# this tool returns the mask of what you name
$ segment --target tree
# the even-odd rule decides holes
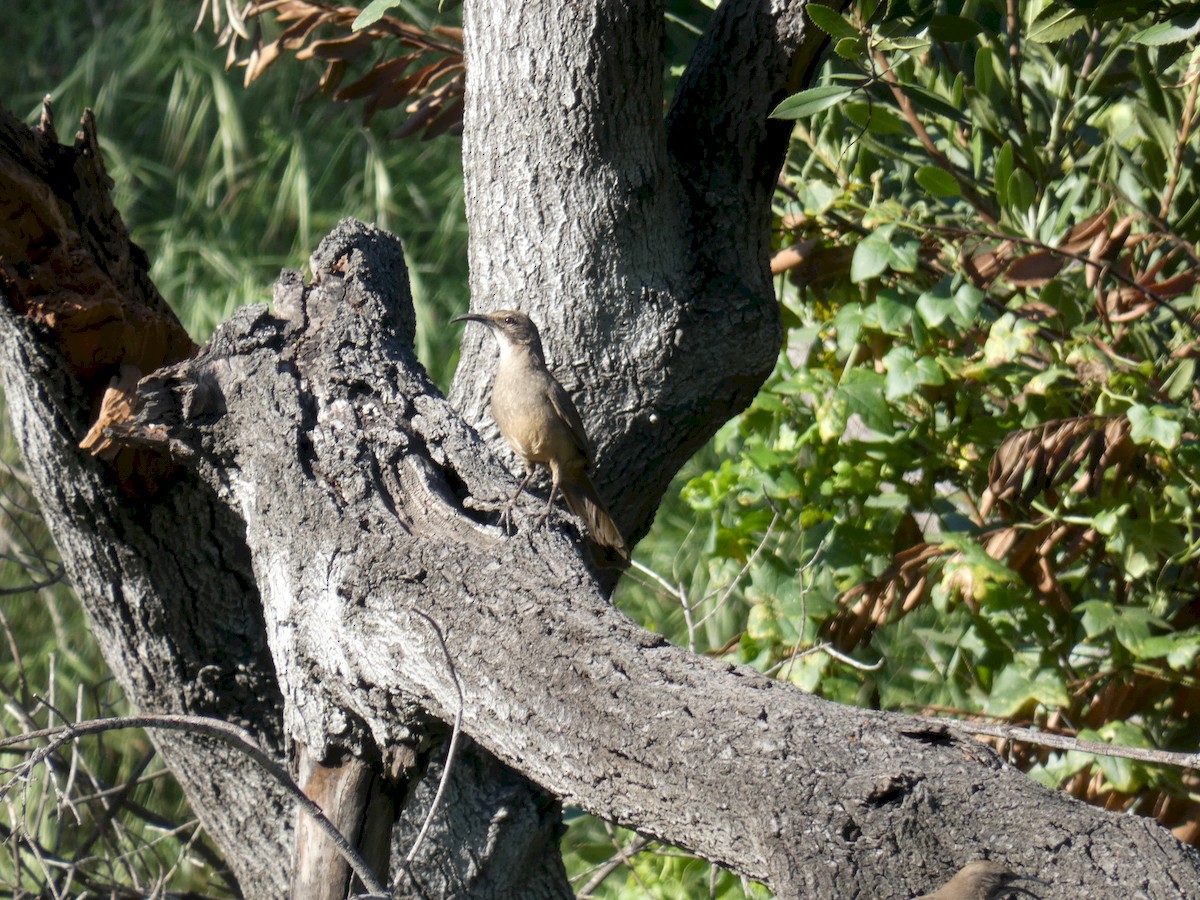
[[[286,274],[276,286],[274,314],[252,307],[231,318],[198,356],[157,295],[108,200],[92,121],[72,152],[8,119],[3,130],[8,194],[25,212],[5,237],[4,386],[39,498],[116,675],[141,710],[201,713],[240,723],[280,759],[293,741],[308,793],[328,802],[343,789],[353,802],[334,819],[377,860],[386,854],[386,833],[355,834],[357,823],[387,821],[457,718],[470,739],[452,766],[459,802],[438,812],[443,830],[406,872],[433,894],[560,896],[567,890],[552,846],[560,820],[555,796],[694,850],[768,883],[780,895],[901,894],[928,887],[961,862],[953,847],[988,848],[1057,878],[1061,897],[1120,883],[1170,897],[1195,886],[1196,858],[1145,823],[1101,814],[1045,791],[941,726],[832,705],[745,671],[696,657],[634,627],[606,602],[615,572],[589,568],[571,527],[505,536],[489,523],[514,482],[463,421],[479,421],[487,444],[506,454],[485,422],[488,357],[469,336],[450,404],[440,398],[414,359],[403,255],[387,234],[347,222],[314,254],[312,286]],[[714,17],[662,122],[659,11],[618,3],[467,5],[466,171],[472,228],[472,293],[482,305],[524,307],[538,319],[564,384],[575,392],[598,447],[597,476],[627,534],[644,533],[672,473],[727,416],[746,405],[774,362],[781,328],[766,266],[770,202],[788,131],[766,115],[803,78],[824,38],[803,24],[801,4],[726,3]],[[200,736],[158,736],[160,745],[251,896],[271,896],[320,870],[294,863],[291,803],[256,765]],[[77,451],[102,394],[106,466]],[[340,876],[323,886],[335,897],[345,891]],[[139,411],[122,422],[121,402]]]

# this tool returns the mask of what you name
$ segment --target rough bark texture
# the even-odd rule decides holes
[[[74,148],[59,147],[51,133],[36,134],[4,112],[0,124],[0,191],[9,223],[0,252],[8,278],[18,276],[21,310],[46,309],[40,324],[16,310],[17,297],[0,280],[0,374],[10,421],[37,498],[109,667],[133,705],[145,713],[183,713],[214,716],[243,725],[267,748],[280,748],[282,699],[277,689],[241,521],[197,480],[167,474],[154,501],[132,498],[122,486],[120,458],[109,467],[77,449],[90,424],[100,390],[123,361],[118,348],[105,347],[116,359],[105,360],[88,337],[154,331],[150,323],[167,308],[145,275],[145,264],[108,199],[107,182],[89,119]],[[219,846],[245,842],[246,854],[227,858],[244,892],[251,895],[285,875],[277,860],[290,846],[290,803],[257,766],[218,741],[174,735],[151,735]],[[262,824],[253,834],[244,834],[247,817]],[[59,329],[57,341],[48,332],[46,317]],[[85,323],[72,330],[72,311]],[[53,270],[53,279],[31,275]]]
[[[803,3],[730,0],[722,5],[676,93],[668,120],[662,119],[662,9],[659,3],[534,3],[481,1],[465,3],[467,76],[464,146],[473,305],[480,309],[518,308],[530,313],[540,327],[554,373],[576,400],[597,446],[597,481],[627,536],[643,536],[673,474],[729,416],[745,407],[774,365],[782,331],[768,270],[770,198],[789,130],[767,116],[784,92],[796,54],[807,60],[823,36],[803,26]],[[486,409],[493,354],[488,336],[469,328],[451,398],[516,471],[519,467],[500,443]]]
[[[117,352],[83,377],[76,355],[57,353],[24,294],[23,272],[7,272],[0,333],[5,392],[39,497],[117,677],[141,710],[206,712],[244,723],[282,757],[289,738],[319,761],[351,751],[383,773],[416,776],[458,713],[471,740],[453,766],[449,797],[412,868],[392,867],[404,895],[560,897],[569,894],[556,848],[560,799],[693,850],[767,882],[782,896],[902,898],[933,888],[969,859],[987,855],[1055,883],[1044,896],[1179,897],[1200,892],[1198,858],[1152,822],[1099,812],[1040,788],[977,745],[913,720],[832,705],[752,673],[691,655],[637,628],[607,602],[612,574],[589,571],[572,525],[506,536],[491,523],[515,485],[485,411],[492,354],[470,333],[453,394],[467,421],[483,423],[484,444],[431,385],[412,354],[413,321],[401,248],[389,235],[348,222],[314,254],[312,288],[287,273],[276,286],[276,313],[246,308],[220,329],[203,353],[141,381],[141,425],[123,438],[162,449],[187,466],[133,503],[121,478],[75,449],[98,404],[98,391],[127,359]],[[780,329],[766,268],[768,202],[784,144],[766,114],[820,39],[802,28],[800,1],[726,0],[664,120],[661,114],[661,6],[613,1],[468,2],[466,148],[473,294],[479,307],[518,306],[535,315],[560,380],[574,393],[599,450],[598,480],[627,535],[644,534],[671,474],[728,415],[746,404],[775,360]],[[251,897],[286,893],[292,809],[247,763],[199,741],[163,749]],[[73,251],[140,263],[111,276],[113,307],[162,312],[160,299],[128,294],[146,268],[114,221],[88,212],[104,179],[93,142],[70,159],[43,145],[26,171],[50,185],[67,218],[45,226]],[[413,835],[423,816],[410,802],[400,832]],[[84,178],[60,168],[90,157],[98,167]],[[11,158],[29,149],[16,139],[3,145]],[[113,247],[92,248],[93,234],[111,236]],[[84,297],[89,279],[75,278],[70,291]]]
[[[156,450],[114,447],[105,463],[78,449],[112,382],[195,351],[177,324],[146,275],[148,261],[131,241],[113,205],[91,118],[72,147],[58,145],[48,111],[36,132],[0,109],[0,203],[7,227],[0,230],[0,369],[7,411],[34,492],[110,668],[130,701],[142,713],[209,715],[242,725],[280,762],[287,762],[283,693],[267,643],[268,636],[242,518],[191,473]],[[494,863],[513,863],[515,847],[544,847],[559,825],[545,792],[510,771],[499,775],[496,764],[471,745],[455,772],[452,789],[464,802],[444,812],[416,861],[402,873],[407,891],[442,896],[562,897],[569,894],[557,854],[528,857],[524,870]],[[230,877],[249,898],[289,897],[294,839],[295,806],[282,789],[245,756],[207,738],[150,733],[233,870]],[[382,772],[382,751],[363,739],[363,727],[334,711],[314,753],[356,748]],[[405,792],[394,776],[416,777],[445,729],[435,723],[432,735],[386,748],[394,791]],[[420,788],[405,817],[420,822],[433,791]],[[326,710],[318,688],[300,699],[307,709]],[[407,290],[402,259],[397,270],[383,273]],[[423,711],[412,710],[416,722],[428,719]]]
[[[955,737],[930,722],[838,706],[747,670],[696,656],[636,627],[612,606],[586,564],[571,526],[506,536],[478,511],[509,490],[489,452],[434,389],[410,351],[411,323],[394,309],[388,286],[401,263],[400,245],[372,229],[347,223],[327,239],[313,262],[319,281],[311,290],[287,280],[280,321],[261,308],[243,310],[220,330],[203,354],[141,383],[145,419],[178,457],[189,458],[244,516],[272,643],[280,671],[326,687],[330,701],[360,720],[379,746],[394,745],[397,712],[414,703],[446,722],[461,711],[464,730],[486,749],[573,805],[705,855],[768,884],[783,896],[905,897],[940,882],[946,870],[984,854],[1054,882],[1044,897],[1106,896],[1120,889],[1132,896],[1172,898],[1200,891],[1200,861],[1152,821],[1103,813],[1039,786],[970,739]]]

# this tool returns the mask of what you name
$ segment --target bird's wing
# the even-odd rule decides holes
[[[594,454],[581,418],[574,403],[569,395],[559,382],[551,375],[549,390],[550,399],[555,410],[561,418],[568,426],[578,449],[590,466]]]

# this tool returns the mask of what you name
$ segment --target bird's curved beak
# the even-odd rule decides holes
[[[486,325],[491,325],[491,320],[486,316],[481,314],[469,313],[454,318],[450,321],[453,323],[462,322],[479,322]]]

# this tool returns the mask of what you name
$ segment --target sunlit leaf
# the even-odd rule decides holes
[[[1029,30],[1028,36],[1030,40],[1041,43],[1051,43],[1063,40],[1085,27],[1087,23],[1086,15],[1069,7],[1059,7],[1050,5],[1037,19]]]
[[[1129,39],[1133,42],[1151,46],[1165,45],[1189,40],[1200,32],[1200,14],[1193,13],[1186,15],[1180,15],[1164,22],[1157,23],[1136,33]]]
[[[1162,406],[1149,407],[1142,404],[1134,404],[1127,412],[1131,427],[1130,437],[1136,444],[1156,444],[1167,450],[1171,450],[1178,446],[1182,435],[1182,426],[1180,422],[1171,417]]]
[[[815,25],[827,34],[835,38],[859,37],[859,31],[851,22],[834,9],[826,6],[814,3],[808,3],[805,8],[806,13]]]
[[[895,230],[894,226],[882,226],[860,241],[855,250],[851,266],[850,277],[852,282],[858,283],[878,276],[888,269],[892,254],[891,241]]]
[[[854,93],[855,88],[836,85],[827,85],[802,91],[784,100],[772,111],[771,116],[778,119],[797,119],[804,118],[833,107]]]

